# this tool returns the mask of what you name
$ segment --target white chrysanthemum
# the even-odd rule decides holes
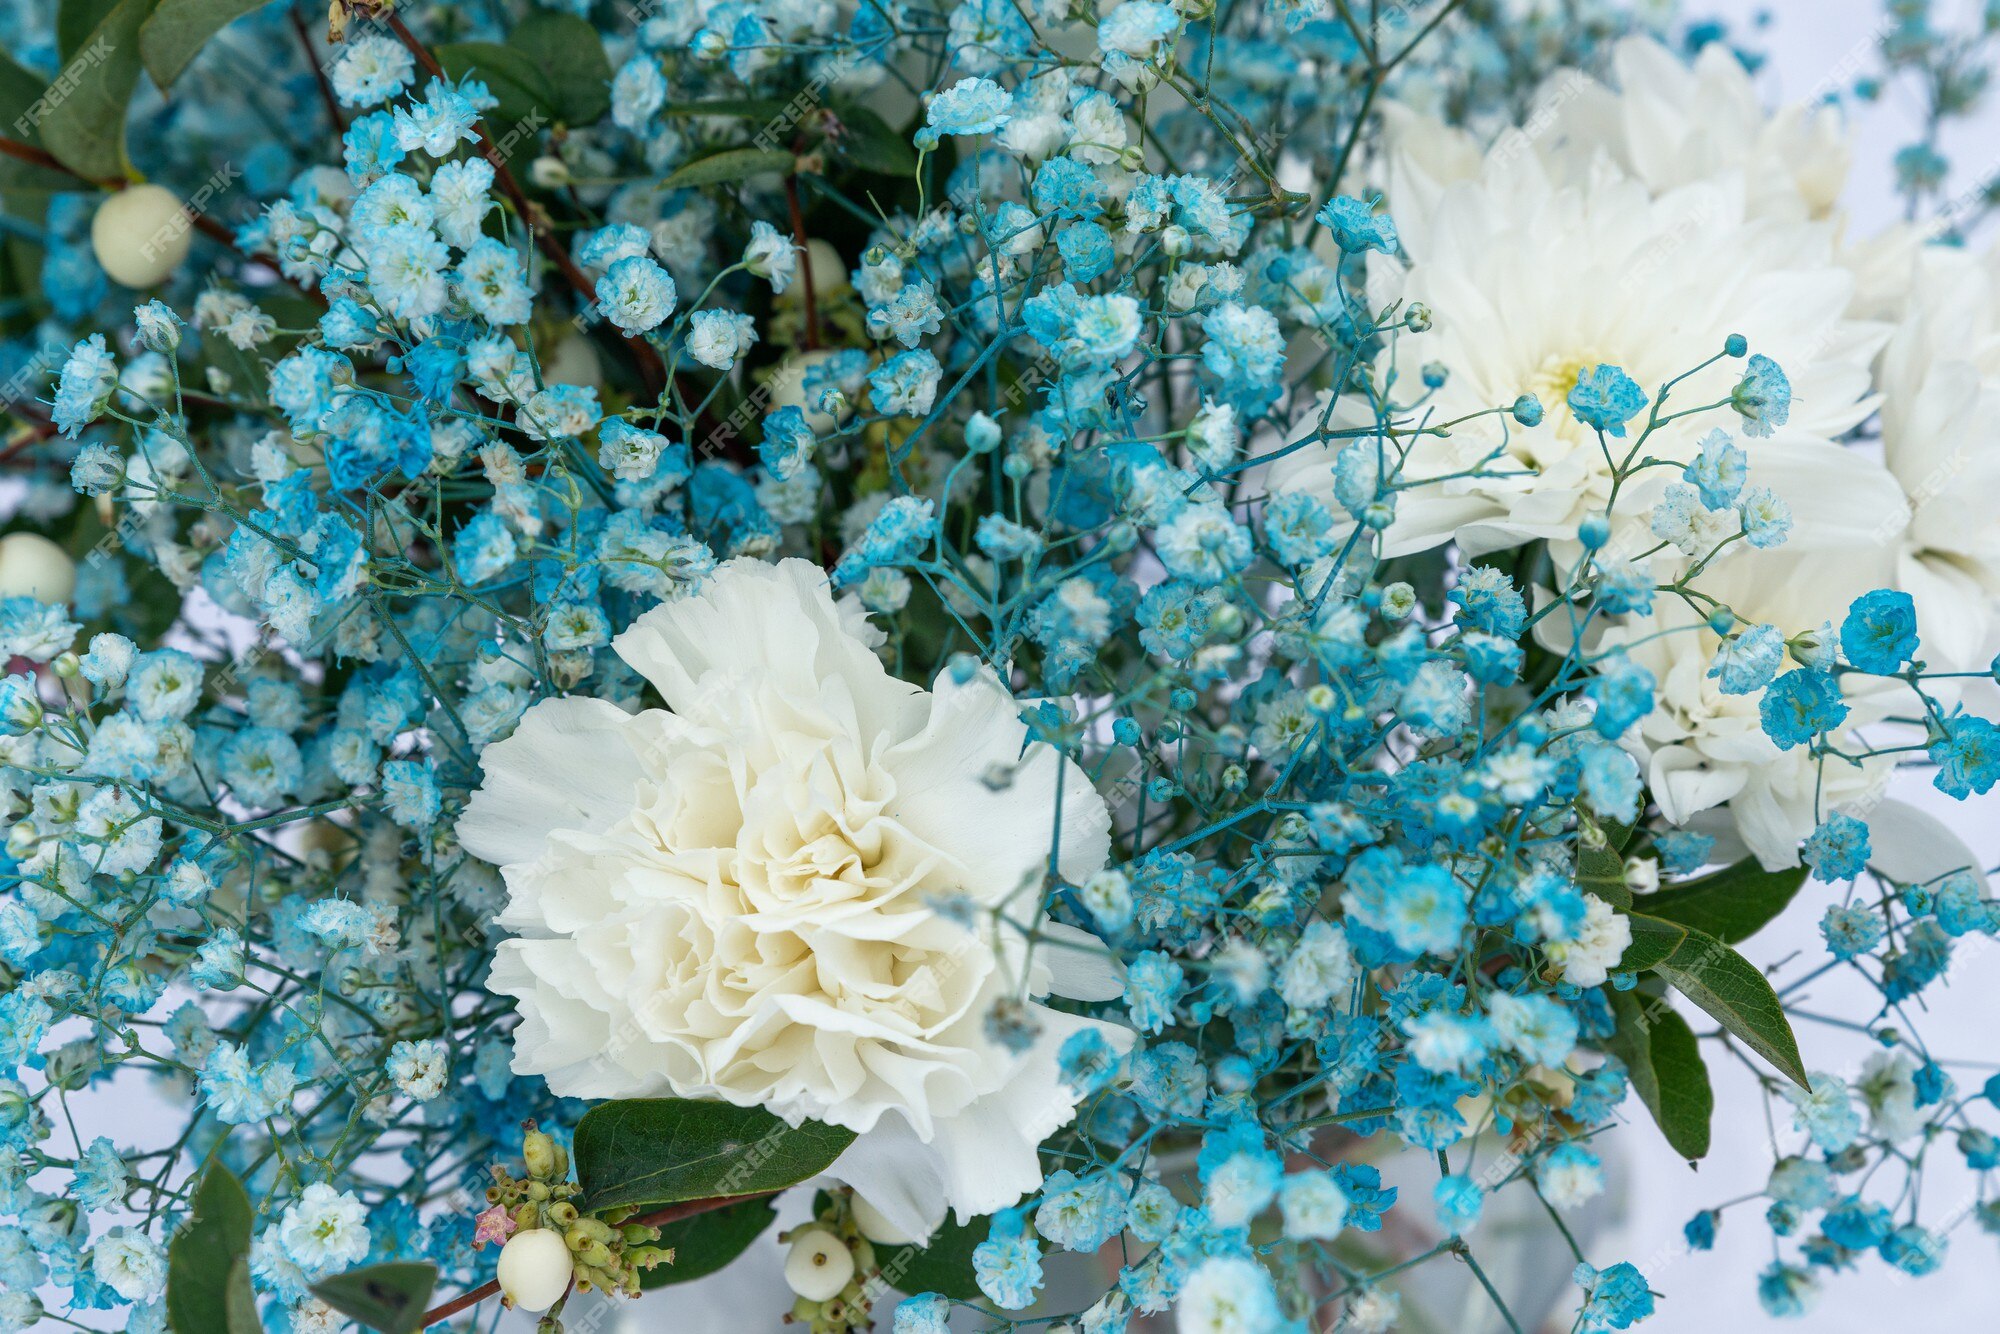
[[[1623,644],[1630,659],[1652,672],[1659,685],[1655,707],[1624,740],[1640,761],[1648,790],[1670,824],[1696,823],[1706,832],[1732,834],[1769,869],[1798,865],[1800,844],[1827,810],[1853,803],[1873,804],[1894,757],[1880,757],[1857,764],[1817,761],[1804,745],[1781,750],[1762,729],[1759,692],[1727,694],[1709,673],[1720,643],[1698,613],[1677,597],[1658,596],[1652,614],[1609,629],[1599,647]],[[1701,576],[1698,586],[1736,611],[1747,625],[1773,623],[1788,637],[1840,620],[1847,603],[1870,585],[1846,577],[1849,565],[1823,557],[1792,556],[1779,551],[1746,553],[1722,558]],[[1849,729],[1881,721],[1896,701],[1891,686],[1863,681],[1848,694]],[[1726,803],[1729,821],[1696,820]]]
[[[1933,666],[1963,669],[1983,666],[1992,654],[1995,599],[2000,596],[2000,525],[1993,522],[1992,497],[2000,493],[2000,308],[1991,258],[1977,259],[1960,250],[1935,246],[1921,255],[1911,284],[1908,313],[1883,353],[1879,373],[1883,458],[1902,490],[1902,503],[1885,512],[1875,545],[1892,553],[1893,569],[1884,570],[1878,581],[1909,591],[1916,603],[1923,658]]]
[[[1491,153],[1508,162],[1532,156],[1567,183],[1578,184],[1607,165],[1659,195],[1690,184],[1728,180],[1742,184],[1748,217],[1787,222],[1818,220],[1835,222],[1837,259],[1858,278],[1851,317],[1887,318],[1899,310],[1910,256],[1922,238],[1917,227],[1894,225],[1864,239],[1851,236],[1838,207],[1852,164],[1853,148],[1841,111],[1822,99],[1811,98],[1772,110],[1765,105],[1748,71],[1724,44],[1709,45],[1690,62],[1651,38],[1632,37],[1615,45],[1607,85],[1575,70],[1559,70],[1543,84],[1522,124],[1499,134]],[[1445,184],[1478,174],[1483,154],[1467,132],[1391,104],[1385,111],[1386,170],[1392,195],[1402,207],[1433,208]]]
[[[1581,184],[1562,184],[1532,153],[1509,159],[1495,153],[1477,178],[1446,185],[1430,210],[1389,200],[1409,262],[1371,254],[1369,303],[1422,302],[1435,312],[1435,328],[1404,343],[1405,358],[1444,366],[1449,376],[1423,407],[1429,423],[1458,422],[1447,434],[1414,440],[1402,473],[1406,480],[1440,479],[1400,495],[1385,549],[1398,555],[1455,540],[1470,555],[1546,538],[1572,547],[1580,522],[1610,499],[1610,468],[1595,431],[1576,419],[1565,402],[1580,375],[1598,364],[1618,365],[1648,393],[1718,355],[1732,332],[1783,367],[1793,387],[1790,423],[1753,445],[1751,485],[1771,488],[1795,510],[1794,550],[1847,546],[1877,526],[1889,480],[1877,466],[1832,443],[1871,412],[1869,364],[1888,330],[1845,318],[1855,280],[1833,260],[1831,226],[1750,217],[1740,181],[1698,182],[1658,196],[1606,165]],[[1614,522],[1632,550],[1653,546],[1643,516],[1674,474],[1657,467],[1637,475],[1620,492]],[[1651,457],[1687,461],[1705,433],[1731,421],[1727,408],[1667,423],[1647,441]],[[1276,484],[1333,498],[1332,448],[1315,445],[1280,462]],[[1676,386],[1669,408],[1690,408],[1726,400],[1744,363],[1722,358]],[[1498,415],[1458,420],[1510,404],[1525,392],[1539,397],[1546,415],[1532,428]]]
[[[1042,877],[1052,857],[1072,882],[1096,872],[1108,856],[1108,811],[1080,771],[1028,737],[1016,704],[990,673],[928,692],[888,674],[871,650],[882,638],[853,604],[835,604],[823,572],[809,563],[736,560],[717,568],[699,594],[654,608],[612,645],[658,689],[670,709],[628,715],[607,702],[577,698],[541,702],[484,755],[485,780],[458,827],[467,850],[502,867],[511,897],[500,922],[520,936],[501,945],[491,986],[521,1003],[513,1069],[544,1077],[559,1095],[594,1098],[669,1094],[762,1106],[789,1120],[818,1119],[862,1132],[831,1170],[912,1235],[927,1234],[950,1204],[965,1215],[1007,1205],[1040,1182],[1036,1146],[1074,1114],[1074,1096],[1059,1079],[1055,1053],[1067,1035],[1092,1023],[1030,1002],[1035,1042],[1018,1056],[989,1039],[985,1021],[995,1002],[1022,994],[1107,999],[1122,987],[1087,936],[1036,920],[1044,941],[1030,953],[1020,929],[994,929],[988,908],[1023,926],[1038,918]],[[943,901],[965,902],[973,916],[940,913]]]

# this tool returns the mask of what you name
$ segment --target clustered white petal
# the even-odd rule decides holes
[[[723,564],[697,594],[654,608],[612,646],[656,687],[669,708],[629,715],[603,700],[544,700],[484,756],[484,782],[458,826],[465,848],[502,868],[510,894],[492,987],[520,1002],[513,1069],[545,1077],[558,1095],[593,1098],[668,1094],[763,1106],[793,1122],[810,1117],[862,1132],[834,1170],[901,1227],[927,1234],[949,1204],[968,1214],[1005,1205],[1040,1182],[1035,1146],[1073,1115],[1074,1097],[1056,1075],[1055,1049],[1087,1021],[1033,1002],[1050,992],[1104,1000],[1120,986],[1086,936],[1041,919],[1043,880],[1052,863],[1071,882],[1098,871],[1108,855],[1109,812],[1080,770],[1028,736],[1015,702],[989,670],[927,691],[891,676],[872,651],[881,638],[853,604],[836,604],[822,570],[801,560]],[[1025,998],[1037,1039],[1018,1055],[987,1036],[987,1012],[1006,998]]]

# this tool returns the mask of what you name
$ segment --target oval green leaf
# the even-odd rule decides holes
[[[1752,857],[1708,875],[1647,895],[1641,905],[1647,914],[1686,925],[1732,944],[1748,938],[1777,916],[1792,901],[1809,876],[1809,868],[1802,866],[1766,872]]]
[[[775,1207],[770,1197],[745,1201],[663,1225],[658,1245],[673,1250],[672,1262],[663,1262],[641,1273],[641,1288],[650,1289],[690,1281],[717,1272],[739,1257],[776,1219]]]
[[[146,70],[162,89],[171,85],[209,40],[238,17],[262,7],[269,0],[158,0],[157,7],[139,30],[140,51]]]
[[[877,1262],[885,1282],[905,1293],[937,1292],[960,1301],[982,1300],[971,1258],[974,1248],[987,1239],[991,1218],[982,1215],[963,1225],[947,1218],[924,1246],[875,1243]]]
[[[1656,973],[1801,1088],[1810,1088],[1795,1038],[1778,997],[1763,973],[1724,943],[1696,929],[1687,928],[1687,937],[1669,959],[1656,966]]]
[[[591,1109],[578,1124],[573,1145],[578,1178],[591,1211],[622,1205],[652,1206],[777,1190],[809,1179],[823,1172],[855,1138],[854,1131],[809,1121],[794,1128],[762,1108],[741,1108],[723,1102],[679,1099],[639,1099],[608,1102]]]
[[[166,1302],[168,1322],[175,1334],[256,1334],[260,1328],[251,1298],[247,1266],[255,1210],[239,1179],[218,1160],[209,1165],[195,1194],[191,1214],[170,1242]]]
[[[1705,1156],[1709,1149],[1714,1101],[1710,1079],[1693,1031],[1663,997],[1614,992],[1608,993],[1616,1020],[1614,1035],[1607,1045],[1626,1065],[1631,1084],[1673,1150],[1691,1161]]]
[[[95,181],[118,180],[126,176],[125,128],[127,112],[141,69],[138,33],[154,7],[154,0],[121,0],[98,21],[66,64],[54,87],[67,87],[65,94],[47,93],[38,126],[43,145],[55,158],[82,177]]]
[[[1626,915],[1631,928],[1631,941],[1613,972],[1640,972],[1655,968],[1674,954],[1686,940],[1688,930],[1679,924],[1637,913]]]
[[[429,1263],[395,1262],[374,1265],[330,1277],[312,1286],[313,1293],[332,1307],[382,1334],[411,1334],[420,1327],[436,1282],[437,1269]]]
[[[540,72],[551,96],[551,105],[557,117],[574,128],[589,125],[601,118],[610,108],[609,85],[613,75],[599,32],[591,23],[575,15],[539,10],[530,13],[509,33],[507,46],[531,61]]]
[[[664,183],[670,189],[692,188],[741,180],[762,174],[791,172],[795,164],[793,154],[784,151],[749,148],[738,148],[723,151],[687,164],[670,174]]]

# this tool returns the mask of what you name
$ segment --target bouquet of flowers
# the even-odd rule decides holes
[[[181,1334],[492,1328],[503,1305],[583,1334],[648,1290],[713,1277],[750,1328],[1231,1333],[1390,1329],[1423,1306],[1425,1274],[1452,1268],[1500,1329],[1542,1324],[1483,1241],[1481,1215],[1522,1198],[1560,1234],[1568,1329],[1626,1329],[1668,1304],[1570,1220],[1607,1185],[1602,1137],[1656,1137],[1694,1161],[1720,1136],[1769,1140],[1770,1177],[1686,1224],[1697,1251],[1727,1222],[1773,1251],[1752,1302],[1796,1315],[1827,1285],[1929,1273],[1957,1230],[2000,1231],[2000,1089],[1925,1043],[1920,1000],[2000,928],[1979,858],[1910,792],[1983,799],[1999,777],[2000,261],[1964,244],[1994,201],[1955,182],[1938,128],[1978,106],[2000,13],[1954,28],[1911,0],[1810,101],[1771,111],[1732,35],[1659,6],[1480,0],[504,0],[458,5],[362,0],[16,0],[1,10],[0,579],[0,1332],[48,1326]],[[1899,223],[1847,215],[1848,124],[1890,80],[1923,91],[1926,135],[1896,158]],[[1776,918],[1818,913],[1824,949],[1763,968],[1738,947]],[[1869,999],[1838,1016],[1803,1008],[1806,983],[1837,970]],[[1878,1050],[1857,1070],[1820,1056],[1817,1024],[1867,1034]],[[1758,1098],[1717,1108],[1716,1062],[1748,1068]],[[1976,1183],[1946,1210],[1922,1179],[1955,1163]],[[782,1255],[783,1286],[727,1268],[757,1250]]]

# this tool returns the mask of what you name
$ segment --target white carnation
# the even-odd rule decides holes
[[[1082,773],[1027,737],[1015,703],[989,672],[927,692],[888,674],[872,651],[881,638],[853,604],[836,605],[823,572],[805,561],[723,564],[699,593],[655,608],[614,641],[615,652],[653,683],[670,708],[629,715],[608,702],[578,698],[543,701],[484,755],[485,777],[457,831],[467,850],[502,867],[510,893],[492,986],[521,1004],[512,1068],[574,1098],[677,1095],[762,1106],[793,1122],[810,1117],[861,1132],[832,1170],[912,1236],[928,1234],[949,1204],[965,1215],[1007,1205],[1040,1182],[1036,1145],[1073,1116],[1074,1097],[1057,1075],[1056,1052],[1067,1035],[1093,1022],[1030,1003],[1036,1041],[1018,1055],[990,1041],[984,1020],[995,1001],[1022,994],[1108,999],[1122,986],[1087,938],[1039,919],[1040,882],[1052,854],[1072,883],[1100,869],[1108,854],[1108,812]],[[940,914],[944,897],[1008,913],[1012,926]],[[1019,926],[1044,932],[1030,958]]]

